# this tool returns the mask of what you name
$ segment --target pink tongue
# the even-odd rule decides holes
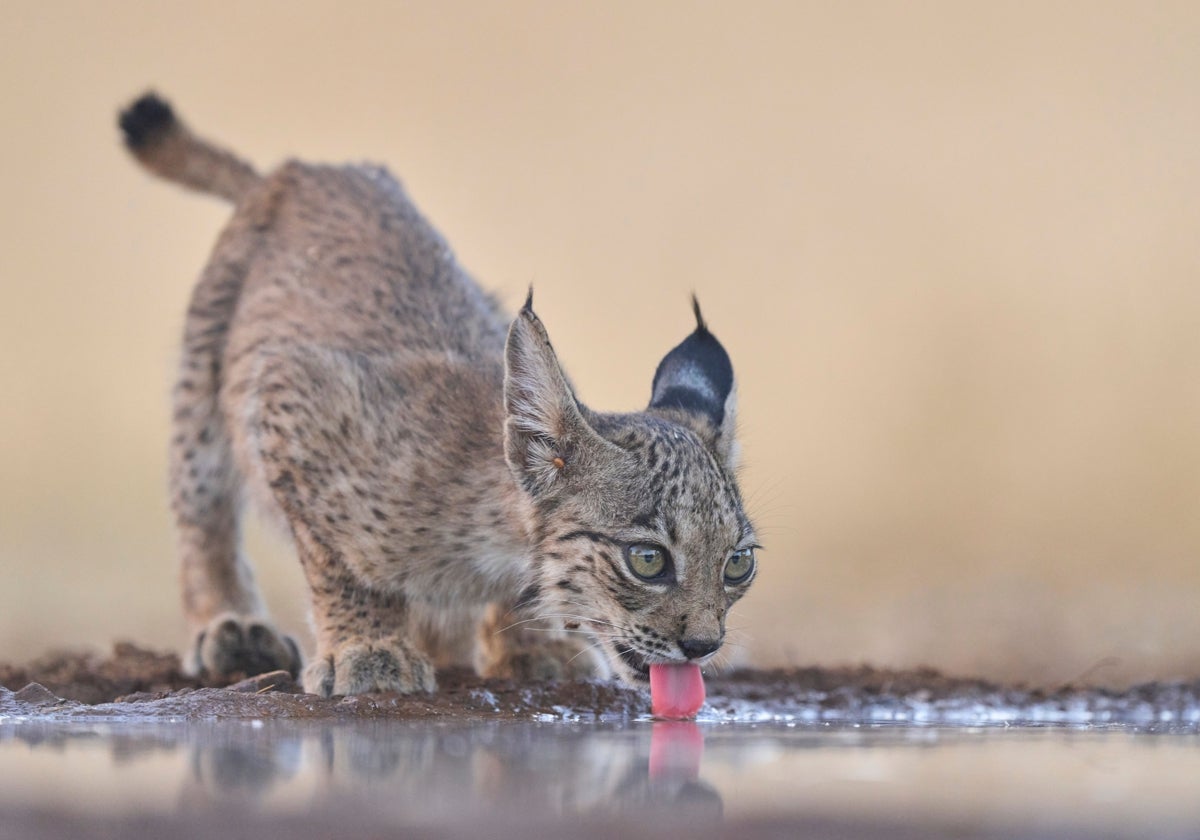
[[[653,715],[660,718],[675,719],[685,719],[694,717],[705,701],[705,688],[699,666],[689,663],[685,664],[664,664],[650,665],[650,675],[652,710]]]

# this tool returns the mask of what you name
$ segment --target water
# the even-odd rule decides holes
[[[542,722],[423,723],[384,721],[333,723],[275,720],[184,722],[21,721],[0,721],[0,837],[109,836],[143,835],[289,837],[387,835],[499,837],[628,835],[712,837],[1200,836],[1200,738],[1194,727],[1085,726],[959,727],[798,722],[669,724],[644,720],[600,723]]]

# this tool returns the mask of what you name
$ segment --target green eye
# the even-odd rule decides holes
[[[753,573],[755,566],[754,548],[745,548],[734,552],[726,563],[724,577],[726,584],[736,584],[744,581]]]
[[[627,562],[631,571],[640,578],[647,580],[657,579],[664,575],[667,568],[667,559],[666,552],[661,548],[650,545],[634,544],[627,549]]]

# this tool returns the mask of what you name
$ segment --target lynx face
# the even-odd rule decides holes
[[[534,581],[523,596],[541,615],[557,619],[590,635],[614,672],[628,681],[645,682],[650,663],[706,661],[723,645],[727,612],[756,576],[754,529],[745,513],[733,473],[736,448],[732,439],[735,401],[731,366],[725,353],[697,313],[698,329],[664,359],[655,377],[652,400],[646,412],[623,415],[594,413],[579,405],[559,367],[543,327],[527,305],[513,325],[508,344],[506,453],[515,477],[534,501],[536,524]]]

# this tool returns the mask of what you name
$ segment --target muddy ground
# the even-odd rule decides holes
[[[285,672],[253,677],[228,686],[211,685],[182,673],[178,656],[118,642],[109,655],[63,652],[48,654],[23,665],[0,665],[0,715],[55,719],[104,718],[177,718],[196,719],[267,717],[315,719],[427,719],[447,717],[526,720],[540,716],[578,720],[634,717],[649,713],[648,693],[605,682],[523,684],[479,678],[463,668],[439,673],[439,691],[432,695],[380,695],[325,699],[303,693]],[[973,679],[949,677],[930,669],[895,671],[858,667],[737,670],[706,678],[709,702],[701,717],[720,720],[797,720],[912,721],[936,723],[1105,722],[1196,724],[1200,719],[1200,680],[1151,683],[1121,691],[1068,686],[1050,690],[1034,690]]]

